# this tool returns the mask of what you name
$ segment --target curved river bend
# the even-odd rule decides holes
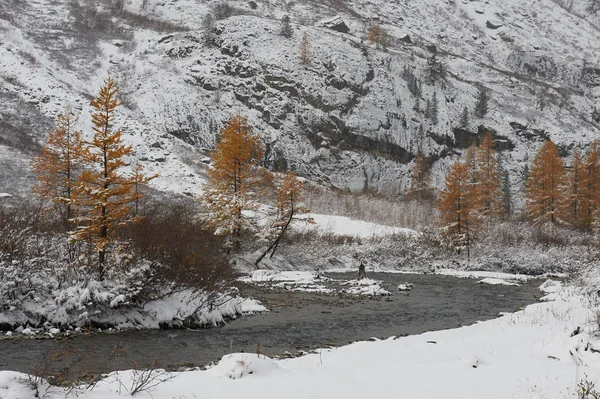
[[[269,355],[292,353],[330,346],[337,346],[374,337],[383,338],[421,333],[427,331],[453,328],[496,317],[502,312],[513,312],[525,305],[533,303],[540,294],[537,288],[541,282],[535,281],[516,286],[478,284],[476,279],[431,275],[370,273],[367,277],[385,281],[383,286],[391,292],[392,296],[373,299],[357,299],[345,297],[268,290],[254,287],[243,288],[242,293],[263,300],[272,311],[259,315],[239,318],[222,327],[192,331],[183,330],[136,331],[78,336],[60,341],[46,340],[16,339],[0,341],[0,369],[28,372],[50,351],[68,344],[87,354],[75,362],[75,357],[60,360],[55,367],[69,365],[71,374],[96,373],[145,366],[157,361],[163,366],[200,365],[219,360],[224,354],[235,352],[255,352],[259,344],[261,353]],[[406,281],[414,284],[414,289],[408,293],[398,292],[395,287]],[[349,274],[327,274],[336,278],[350,279],[355,277]]]

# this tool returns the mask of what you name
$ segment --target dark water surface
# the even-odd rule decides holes
[[[242,288],[242,293],[262,300],[272,311],[264,314],[239,318],[222,327],[192,331],[188,330],[134,331],[79,336],[58,341],[48,340],[14,339],[0,341],[0,370],[14,370],[28,372],[34,367],[43,363],[44,356],[59,348],[81,351],[82,355],[72,355],[53,362],[52,367],[57,368],[69,366],[71,374],[96,373],[149,365],[158,360],[162,366],[200,365],[219,360],[224,354],[235,352],[255,352],[259,343],[261,353],[269,355],[281,354],[287,351],[293,353],[333,345],[337,346],[372,337],[384,338],[457,327],[497,317],[500,312],[512,312],[525,305],[535,302],[540,293],[537,289],[541,282],[535,281],[517,286],[494,286],[476,283],[478,279],[462,279],[448,276],[371,273],[367,277],[385,281],[384,286],[393,296],[373,299],[357,299],[345,297],[269,290],[255,287]],[[406,281],[414,284],[414,289],[408,293],[396,291],[398,284]],[[336,278],[350,279],[355,277],[349,274],[327,274]]]

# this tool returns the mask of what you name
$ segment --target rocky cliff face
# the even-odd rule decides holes
[[[219,2],[184,0],[165,2],[134,0],[125,3],[123,11],[108,10],[100,4],[42,0],[18,7],[19,0],[0,4],[0,123],[0,145],[26,155],[41,138],[62,106],[69,103],[81,110],[84,127],[88,112],[87,100],[108,72],[120,82],[125,105],[122,124],[129,140],[137,145],[137,155],[150,170],[162,173],[156,187],[191,194],[199,192],[203,174],[203,162],[224,122],[237,112],[247,114],[267,146],[265,162],[275,170],[291,169],[308,178],[355,191],[371,189],[394,193],[407,189],[410,165],[419,150],[432,157],[435,183],[441,184],[448,164],[487,130],[494,131],[504,166],[518,188],[523,167],[545,138],[556,141],[566,156],[574,146],[584,147],[600,135],[600,126],[594,117],[600,94],[600,19],[586,10],[587,0],[575,0],[569,9],[552,0],[460,1],[388,1],[378,0],[274,3],[267,1],[229,1],[234,12],[205,29],[201,21]],[[371,26],[379,25],[389,35],[385,48],[366,41]],[[477,95],[482,90],[489,92],[489,112],[481,118],[473,113]],[[308,34],[311,63],[305,67],[299,63],[299,45],[303,32]],[[280,35],[282,16],[290,15],[293,33],[289,39]],[[470,113],[466,124],[461,119],[465,106]]]

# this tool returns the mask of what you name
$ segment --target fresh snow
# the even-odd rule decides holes
[[[355,295],[376,296],[387,296],[392,294],[381,287],[381,282],[376,280],[365,278],[366,279],[354,280],[350,280],[341,284],[347,288],[342,289],[343,294],[344,293]]]
[[[349,218],[344,216],[328,215],[310,213],[302,216],[312,218],[315,222],[314,224],[304,223],[297,223],[293,225],[293,230],[304,232],[315,232],[321,235],[331,234],[338,236],[347,236],[366,239],[393,235],[409,237],[420,234],[414,230],[406,228],[388,226]]]
[[[399,284],[398,289],[400,291],[409,291],[413,289],[414,287],[415,286],[411,283],[405,282],[406,283]]]
[[[517,286],[520,284],[514,282],[508,281],[504,279],[496,278],[485,278],[477,282],[480,284],[496,285],[500,285]]]
[[[262,399],[287,397],[291,399],[343,397],[361,399],[367,397],[392,398],[502,398],[576,398],[577,383],[582,380],[597,381],[600,377],[600,355],[595,348],[600,348],[595,333],[597,326],[592,322],[596,309],[590,302],[591,295],[597,294],[581,288],[567,287],[549,295],[548,301],[527,306],[524,310],[492,320],[465,327],[373,342],[360,342],[336,349],[324,349],[299,358],[280,360],[269,359],[261,355],[244,353],[225,355],[219,364],[205,371],[196,370],[162,375],[168,380],[138,397],[164,399],[187,397],[212,397]],[[67,392],[58,387],[50,389],[56,397],[103,399],[122,397],[135,375],[134,371],[118,371],[110,374],[91,391],[79,390]],[[33,392],[25,384],[26,375],[3,370],[0,374],[0,398],[15,399],[32,396]],[[570,336],[579,325],[581,333]],[[47,388],[42,385],[41,394]]]
[[[499,272],[488,271],[466,270],[444,269],[436,269],[435,274],[446,275],[461,278],[471,278],[492,279],[510,281],[526,282],[534,279],[538,279],[541,277],[521,274],[514,274]],[[553,274],[553,276],[563,278],[567,275],[559,274]]]
[[[150,1],[144,11],[141,0],[126,1],[126,10],[180,25],[183,32],[167,34],[137,27],[130,38],[104,32],[91,40],[90,48],[82,48],[81,37],[89,33],[76,30],[68,0],[41,0],[18,7],[1,7],[4,18],[0,19],[0,79],[5,100],[0,105],[0,115],[20,121],[25,105],[45,126],[26,130],[34,140],[40,140],[64,105],[70,104],[82,114],[81,122],[89,133],[89,96],[94,94],[109,72],[121,85],[126,105],[120,112],[125,142],[135,145],[136,155],[149,174],[161,173],[150,185],[156,188],[194,196],[201,193],[205,167],[202,161],[221,127],[236,111],[248,115],[253,126],[272,150],[270,162],[281,159],[302,176],[356,192],[368,188],[394,193],[408,189],[411,161],[419,150],[438,159],[432,169],[434,185],[441,186],[447,166],[465,145],[454,131],[464,106],[472,111],[478,87],[491,90],[490,111],[485,119],[470,117],[466,142],[483,126],[495,130],[512,149],[503,151],[503,164],[516,188],[522,184],[522,169],[547,135],[564,148],[584,147],[599,135],[600,129],[590,114],[599,105],[600,89],[597,84],[599,17],[585,11],[587,1],[577,0],[565,8],[556,0],[456,1],[439,2],[419,0],[403,3],[380,0],[349,1],[334,10],[326,2],[288,3],[256,2],[258,9],[252,10],[246,1],[231,1],[232,5],[247,13],[216,22],[219,35],[216,46],[203,45],[201,21],[215,1],[182,0],[171,2]],[[367,43],[368,30],[376,19],[390,34],[390,48],[384,52]],[[444,83],[427,83],[427,60],[435,53],[449,72]],[[416,97],[409,93],[402,71],[407,65],[422,82],[421,109],[414,112]],[[298,66],[298,44],[303,31],[309,35],[313,66],[305,69]],[[435,94],[439,100],[439,123],[435,125],[423,115],[423,104]],[[318,21],[340,17],[351,30],[346,35],[318,25]],[[290,14],[294,35],[289,39],[280,37],[280,17]],[[394,149],[406,150],[406,155],[396,156]],[[450,152],[446,142],[459,145]]]
[[[280,288],[293,291],[302,291],[306,292],[330,294],[338,292],[351,295],[370,296],[384,296],[391,295],[390,292],[381,287],[381,282],[373,279],[364,279],[342,280],[330,278],[325,276],[320,271],[287,271],[265,270],[256,270],[249,275],[241,278],[240,280],[246,282],[274,288]]]
[[[259,301],[234,295],[220,294],[209,304],[205,294],[186,290],[175,292],[158,299],[148,301],[141,306],[120,306],[116,301],[114,307],[103,308],[102,312],[91,306],[91,297],[97,298],[102,295],[110,295],[110,292],[80,292],[72,289],[61,298],[45,298],[36,302],[23,303],[23,309],[7,309],[0,314],[0,324],[11,325],[19,325],[14,331],[23,335],[41,335],[46,334],[55,335],[61,332],[72,333],[74,326],[82,326],[92,321],[98,323],[110,325],[117,329],[145,328],[157,329],[162,326],[181,327],[185,319],[189,319],[194,325],[207,326],[215,326],[223,324],[228,318],[268,311]],[[46,322],[38,328],[29,327],[39,323],[40,318]],[[78,313],[72,314],[74,308],[80,309]]]

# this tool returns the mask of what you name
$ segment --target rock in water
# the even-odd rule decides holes
[[[399,285],[398,288],[399,291],[409,291],[413,289],[414,285],[411,283],[406,282],[404,283]]]

